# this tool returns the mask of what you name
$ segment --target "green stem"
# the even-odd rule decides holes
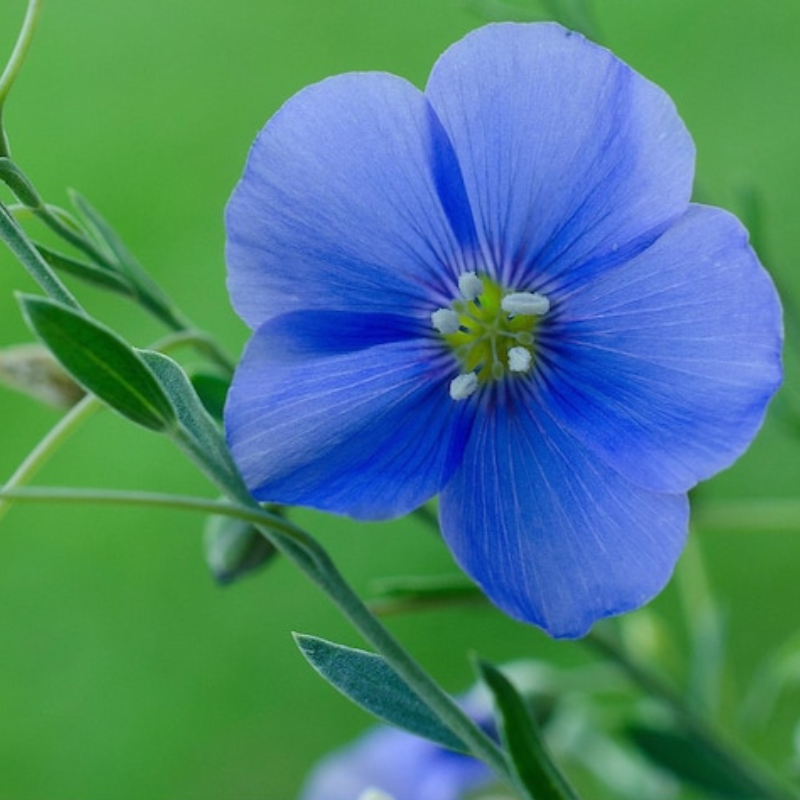
[[[104,406],[95,395],[88,395],[70,409],[33,449],[3,486],[3,492],[18,490],[33,478],[57,449],[93,414]],[[166,353],[180,347],[195,346],[204,342],[205,336],[194,331],[186,331],[163,337],[148,348]],[[9,512],[12,503],[0,495],[0,520]]]
[[[18,490],[22,486],[33,478],[52,454],[74,431],[81,424],[90,416],[101,407],[101,403],[94,395],[89,395],[81,400],[68,412],[61,419],[28,455],[4,485],[0,494],[0,520],[5,516],[12,504],[6,497],[6,492]]]
[[[796,795],[782,786],[763,766],[755,762],[750,754],[743,753],[725,738],[721,732],[715,729],[686,702],[677,690],[662,677],[630,657],[623,647],[607,636],[592,632],[582,641],[614,663],[649,697],[658,700],[670,709],[677,723],[718,757],[721,762],[726,764],[730,773],[738,776],[742,784],[748,787],[754,796],[766,800],[797,800]]]
[[[234,517],[252,523],[288,558],[330,598],[343,614],[408,685],[470,749],[475,756],[483,760],[501,777],[509,778],[509,769],[503,752],[459,707],[435,682],[372,614],[339,572],[327,553],[313,537],[283,518],[274,515],[256,505],[248,507],[223,501],[146,492],[129,492],[47,488],[0,490],[0,498],[15,502],[59,503],[88,503],[168,508]]]
[[[9,148],[2,124],[2,116],[4,105],[10,90],[19,72],[32,40],[38,21],[43,0],[29,0],[27,9],[23,24],[8,62],[0,78],[0,156],[8,155]]]

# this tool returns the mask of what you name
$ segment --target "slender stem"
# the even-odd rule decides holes
[[[333,602],[361,634],[386,660],[407,684],[471,750],[472,754],[485,761],[501,777],[509,778],[510,772],[504,755],[492,739],[485,734],[434,681],[375,617],[341,575],[327,553],[313,537],[283,518],[274,515],[256,505],[251,507],[194,497],[145,492],[129,492],[50,488],[0,490],[0,499],[16,502],[57,503],[84,503],[158,507],[225,515],[251,522],[288,558],[300,568]]]
[[[65,414],[58,423],[54,426],[28,455],[4,485],[0,494],[0,520],[4,517],[12,504],[6,497],[6,492],[15,490],[31,480],[52,454],[85,420],[101,407],[101,403],[93,394],[84,398]]]
[[[95,395],[88,395],[71,408],[45,436],[28,455],[2,487],[3,493],[19,489],[30,481],[52,455],[89,417],[102,408],[102,403]],[[206,337],[201,333],[194,331],[184,331],[166,336],[151,345],[150,349],[166,353],[183,346],[196,346],[205,341]],[[0,495],[0,521],[8,512],[12,504],[6,497]]]
[[[740,779],[753,792],[753,796],[769,800],[796,800],[797,796],[779,784],[771,774],[749,754],[743,753],[732,745],[722,733],[714,728],[687,703],[676,689],[662,677],[630,657],[626,651],[609,637],[593,631],[582,641],[614,663],[650,697],[661,701],[672,713],[679,724],[689,732],[709,750],[715,753]]]
[[[5,102],[9,92],[19,72],[32,40],[40,14],[42,4],[42,0],[29,0],[28,6],[22,27],[8,62],[0,78],[0,156],[8,154],[9,150],[8,145],[2,125],[2,115]]]

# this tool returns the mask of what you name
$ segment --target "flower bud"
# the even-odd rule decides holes
[[[204,534],[204,544],[206,561],[215,580],[224,585],[230,583],[264,565],[276,554],[275,548],[249,522],[224,516],[213,516],[208,519]]]

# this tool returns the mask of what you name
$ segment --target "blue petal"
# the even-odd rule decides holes
[[[437,343],[409,335],[410,320],[383,315],[318,311],[289,313],[263,325],[252,338],[234,377],[225,412],[226,431],[233,456],[254,496],[260,500],[313,507],[364,519],[385,519],[407,513],[437,494],[459,463],[474,404],[453,402],[448,393],[453,364],[443,360]]]
[[[595,270],[629,257],[654,240],[685,208],[690,199],[695,147],[668,96],[602,48],[554,24],[522,25],[504,24],[482,27],[448,49],[433,68],[426,93],[453,142],[483,244],[487,265],[508,288],[548,291],[576,279],[587,280]]]
[[[293,310],[323,308],[359,311],[418,311],[421,318],[453,299],[456,274],[475,267],[470,259],[476,250],[474,229],[460,173],[448,140],[423,94],[410,84],[392,75],[363,73],[338,76],[303,90],[286,103],[259,135],[249,155],[246,170],[229,203],[226,214],[229,287],[236,310],[254,328],[274,316]]]
[[[639,608],[667,583],[683,545],[688,523],[688,503],[685,496],[644,492],[606,466],[566,433],[543,410],[519,402],[510,407],[499,406],[478,417],[461,466],[441,495],[440,512],[443,535],[463,569],[478,583],[493,602],[511,616],[537,625],[555,637],[580,637],[597,619]]]
[[[683,218],[638,258],[609,272],[573,293],[558,297],[551,324],[544,329],[540,343],[542,366],[539,402],[546,404],[561,425],[616,469],[641,486],[655,491],[684,491],[732,463],[749,444],[762,422],[767,404],[781,381],[781,312],[775,288],[747,242],[746,232],[734,217],[717,209],[692,206]]]
[[[490,782],[491,774],[487,767],[474,759],[446,751],[436,745],[401,731],[380,727],[372,730],[363,739],[351,746],[330,755],[317,766],[309,778],[301,794],[301,800],[356,800],[369,788],[380,789],[396,800],[458,800],[467,792]]]

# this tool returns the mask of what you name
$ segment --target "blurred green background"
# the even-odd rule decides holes
[[[284,563],[229,588],[215,587],[204,565],[200,540],[202,518],[172,512],[20,506],[0,526],[0,800],[292,799],[313,760],[363,729],[370,721],[311,673],[290,638],[293,629],[356,645],[360,642],[314,589]],[[460,0],[232,0],[139,0],[135,3],[46,2],[40,31],[4,114],[15,158],[49,201],[66,205],[66,187],[79,189],[112,221],[133,250],[184,310],[237,354],[247,333],[230,310],[224,288],[222,211],[255,133],[287,97],[308,83],[345,70],[387,70],[423,85],[432,62],[446,46],[486,19]],[[795,0],[603,0],[595,5],[606,44],[672,95],[696,140],[702,198],[744,214],[752,187],[760,196],[762,253],[788,299],[800,303],[800,92],[800,4]],[[721,720],[733,730],[735,706],[761,658],[792,634],[799,618],[800,533],[752,531],[697,533],[712,584],[726,613],[729,638]],[[47,466],[39,483],[150,489],[211,495],[210,487],[165,442],[104,412],[87,424]],[[570,666],[589,658],[579,643],[555,643],[490,611],[461,609],[390,620],[390,626],[445,685],[457,692],[470,683],[469,651],[500,661],[526,655]],[[453,563],[438,541],[414,521],[371,527],[305,513],[297,516],[328,545],[344,572],[365,593],[375,575],[449,573]],[[797,496],[800,444],[786,418],[798,396],[797,352],[787,353],[787,384],[755,446],[737,465],[702,490],[705,498]],[[58,419],[58,413],[0,388],[0,477],[5,478]],[[0,251],[0,346],[29,340],[11,292],[33,286],[7,252]],[[791,694],[773,724],[749,742],[770,763],[785,769],[792,758],[791,736],[800,706]],[[83,294],[89,308],[141,345],[161,335],[157,326],[128,305],[91,292]],[[676,645],[662,653],[662,665],[684,679],[684,601],[675,582],[650,608],[676,630]],[[0,60],[4,62],[24,13],[24,0],[0,0]],[[798,325],[788,319],[789,336],[798,336]]]

